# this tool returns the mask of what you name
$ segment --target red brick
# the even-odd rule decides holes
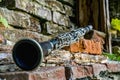
[[[93,67],[93,71],[94,75],[100,75],[98,74],[102,71],[106,71],[107,69],[106,65],[102,64],[93,64],[92,67]]]
[[[72,66],[70,70],[70,68],[65,72],[67,72],[69,73],[66,73],[67,79],[67,80],[72,76],[73,79],[87,77],[88,76],[92,76],[93,75],[93,71],[91,66]]]
[[[45,68],[46,67],[42,68],[38,71],[30,71],[24,72],[26,71],[16,72],[2,73],[0,74],[0,78],[8,80],[66,80],[65,74],[65,70],[64,67],[47,67]]]
[[[101,42],[93,40],[88,40],[84,39],[84,41],[83,39],[81,44],[84,44],[82,45],[83,51],[79,51],[81,52],[85,52],[91,54],[102,54],[102,47]]]
[[[64,47],[64,49],[69,51],[73,53],[78,52],[83,50],[80,45],[80,41],[76,42],[70,45],[71,46]]]
[[[93,31],[88,34],[90,35],[85,35],[85,37],[84,35],[85,39],[81,39],[78,41],[74,43],[69,46],[64,48],[64,49],[68,50],[73,53],[78,52],[80,52],[92,54],[102,54],[103,44],[105,43],[104,39],[105,37],[105,33],[94,30]]]
[[[120,63],[106,63],[106,65],[108,69],[109,72],[120,72]]]
[[[50,67],[48,68],[43,68],[39,70],[41,71],[31,73],[29,76],[29,80],[66,80],[65,74],[65,70],[64,67]]]
[[[92,54],[102,54],[102,48],[103,44],[102,46],[100,41],[96,41],[95,39],[92,40],[82,39],[77,42],[72,44],[68,47],[63,48],[67,50],[68,50],[73,53],[78,52],[80,52]]]

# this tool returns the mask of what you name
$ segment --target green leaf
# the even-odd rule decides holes
[[[116,54],[105,53],[104,51],[103,55],[107,57],[111,60],[118,61],[120,61],[120,56]]]
[[[120,20],[116,18],[114,19],[112,19],[111,24],[112,28],[116,30],[120,31]]]

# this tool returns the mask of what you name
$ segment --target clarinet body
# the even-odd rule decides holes
[[[85,35],[87,33],[92,30],[93,26],[92,28],[92,25],[88,25],[88,26],[83,28],[79,28],[75,30],[73,30],[69,32],[67,32],[63,34],[61,34],[54,38],[48,41],[42,42],[38,42],[35,40],[27,38],[26,39],[22,39],[17,42],[16,43],[13,48],[12,53],[13,59],[17,66],[22,69],[25,70],[33,70],[37,68],[41,63],[44,57],[45,56],[46,56],[53,50],[62,48],[66,46],[68,46],[74,42],[78,41],[80,38],[81,37]]]

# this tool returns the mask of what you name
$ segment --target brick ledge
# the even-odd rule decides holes
[[[91,77],[99,75],[101,71],[117,72],[120,72],[120,63],[116,64],[118,63],[105,63],[103,64],[95,64],[87,65],[71,66],[65,67],[61,66],[55,67],[43,67],[38,70],[32,71],[22,71],[10,72],[0,73],[0,79],[3,80],[66,80],[71,79],[75,80],[73,79],[88,77],[88,76]]]

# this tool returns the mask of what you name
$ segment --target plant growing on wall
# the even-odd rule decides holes
[[[9,28],[9,25],[7,21],[4,17],[0,16],[0,23],[1,23],[7,28]]]
[[[119,56],[116,54],[104,53],[102,54],[107,57],[111,60],[116,61],[120,61],[120,56]]]
[[[120,20],[117,18],[113,19],[112,19],[111,23],[111,27],[116,30],[119,31],[120,31]]]

